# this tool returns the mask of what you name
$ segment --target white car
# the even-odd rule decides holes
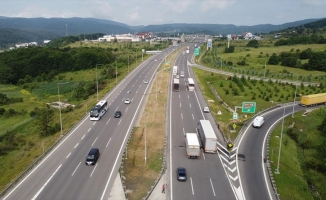
[[[150,82],[147,80],[142,81],[145,83],[143,84],[148,84]]]
[[[176,78],[179,79],[179,75],[176,75]]]
[[[125,100],[125,104],[130,104],[131,102],[132,101],[128,98],[126,99]]]
[[[208,107],[204,107],[203,111],[206,113],[209,113],[209,108]]]

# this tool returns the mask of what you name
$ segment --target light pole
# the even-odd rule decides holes
[[[147,161],[147,147],[146,142],[147,144],[146,137],[146,106],[145,108],[145,112],[144,110],[145,116],[145,164]]]
[[[297,76],[296,86],[294,98],[293,107],[292,118],[294,118],[294,111],[296,96],[297,89],[298,79],[298,73]]]
[[[116,85],[117,83],[117,60],[116,63],[116,73],[115,71],[116,75]]]
[[[264,78],[265,80],[266,68],[266,59],[265,57],[265,63],[264,74]]]
[[[62,132],[62,124],[61,109],[61,105],[62,107],[60,99],[59,88],[60,84],[66,84],[70,82],[65,82],[63,83],[58,83],[58,95],[59,105],[60,119],[61,134],[61,137],[63,135]]]
[[[277,168],[275,173],[278,174],[280,173],[279,170],[280,157],[282,144],[282,137],[283,133],[284,121],[285,115],[284,117],[285,113],[285,106],[283,105],[284,110],[283,111],[283,118],[281,131],[280,142],[279,150],[278,161]]]
[[[128,75],[129,73],[129,53],[128,55]]]
[[[104,64],[96,64],[96,77],[97,91],[97,102],[98,100],[98,81],[97,70],[97,66],[100,66]]]

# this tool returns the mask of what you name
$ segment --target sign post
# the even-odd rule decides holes
[[[255,113],[256,107],[256,102],[243,102],[242,105],[242,112],[245,113]]]

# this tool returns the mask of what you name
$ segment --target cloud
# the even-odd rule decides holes
[[[326,5],[326,1],[324,0],[303,0],[303,3],[307,5],[313,6],[317,6]]]
[[[218,9],[219,10],[223,10],[229,7],[235,3],[235,0],[204,0],[206,1],[201,1],[201,3],[200,7],[203,12],[207,12],[206,11]]]
[[[142,18],[140,17],[139,12],[139,7],[135,7],[131,13],[127,15],[128,20],[132,21],[136,21]]]
[[[176,13],[185,13],[188,9],[191,6],[197,2],[194,0],[162,0],[162,1],[163,6],[167,6],[165,7],[169,9],[173,12]]]

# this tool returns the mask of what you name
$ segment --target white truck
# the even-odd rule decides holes
[[[196,133],[186,133],[185,141],[186,145],[186,150],[188,159],[193,158],[198,158],[200,155],[201,150],[200,149],[200,145],[199,140]]]
[[[202,147],[205,153],[216,153],[217,151],[217,138],[209,120],[200,120],[198,125],[198,130],[202,143]]]

